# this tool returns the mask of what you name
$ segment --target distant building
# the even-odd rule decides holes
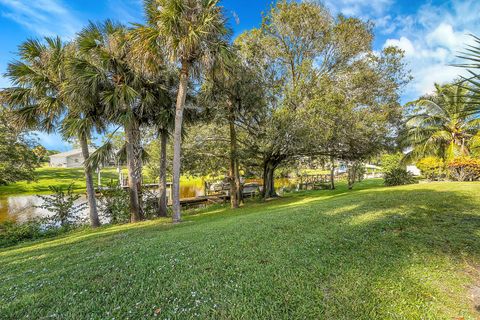
[[[56,154],[50,156],[50,167],[73,168],[83,167],[84,158],[81,149],[75,149],[70,151]],[[91,153],[95,151],[94,149],[91,149],[90,152]]]

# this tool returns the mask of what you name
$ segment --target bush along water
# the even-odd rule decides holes
[[[73,193],[73,184],[70,184],[66,189],[59,187],[49,187],[52,192],[52,195],[42,196],[38,196],[43,200],[43,204],[36,207],[48,210],[52,214],[45,218],[40,218],[32,219],[26,222],[18,223],[10,221],[4,222],[0,224],[0,247],[4,247],[14,245],[22,241],[38,239],[54,236],[68,231],[86,223],[85,218],[81,216],[81,212],[86,208],[86,203],[77,203],[81,195]]]
[[[106,188],[101,188],[99,191],[98,201],[99,209],[103,218],[113,224],[129,223],[130,219],[129,205],[128,195],[126,191],[118,185],[118,183],[112,181],[107,184]]]

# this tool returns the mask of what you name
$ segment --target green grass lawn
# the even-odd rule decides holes
[[[85,190],[86,186],[83,168],[55,168],[44,166],[36,170],[37,176],[37,181],[30,182],[22,181],[4,186],[0,186],[0,196],[5,195],[28,194],[32,194],[44,192],[48,192],[51,185],[66,188],[73,182],[75,190]],[[111,179],[118,180],[118,174],[115,168],[104,168],[101,175],[102,184],[105,184],[111,181]],[[94,178],[94,184],[97,185],[97,176],[95,173]]]
[[[314,191],[294,194],[266,203],[250,203],[236,212],[222,207],[213,207],[196,216],[187,217],[181,225],[171,225],[165,219],[132,225],[104,227],[98,231],[81,231],[53,240],[25,244],[0,252],[0,319],[7,319],[191,319],[476,319],[479,315],[476,309],[480,303],[480,183],[436,183],[390,188],[381,187],[379,182],[366,181],[358,185],[356,191]]]

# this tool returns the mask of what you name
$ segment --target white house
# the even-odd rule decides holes
[[[74,149],[74,150],[52,155],[50,157],[50,167],[75,168],[82,167],[84,160],[81,149]],[[94,149],[91,149],[90,152],[91,153],[95,151]]]

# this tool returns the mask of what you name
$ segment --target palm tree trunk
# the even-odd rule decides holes
[[[333,156],[330,157],[331,162],[331,166],[330,177],[331,190],[334,190],[335,188],[335,160]]]
[[[90,222],[91,226],[95,228],[100,226],[95,195],[95,191],[93,181],[92,173],[92,169],[88,166],[84,164],[84,169],[86,180],[86,185],[87,197],[89,209],[89,214]],[[86,136],[80,135],[79,139],[83,156],[85,161],[89,158],[88,142]]]
[[[189,71],[190,66],[188,62],[184,61],[182,63],[182,68],[180,74],[180,81],[177,95],[175,121],[173,151],[173,183],[172,187],[173,213],[172,218],[174,223],[180,222],[181,218],[180,195],[180,185],[181,163],[181,154],[182,134],[183,114],[187,91]]]
[[[144,220],[143,203],[143,198],[142,187],[143,179],[142,175],[143,165],[143,158],[142,160],[143,150],[141,144],[141,136],[140,129],[138,123],[136,123],[133,130],[134,144],[133,142],[134,153],[134,157],[135,175],[137,179],[137,190],[138,194],[139,212],[139,216],[140,220]]]
[[[158,213],[160,217],[167,217],[167,208],[166,187],[167,189],[166,182],[166,152],[167,148],[168,132],[165,130],[161,130],[160,135],[160,161],[159,184],[159,213]]]
[[[229,116],[228,116],[230,135],[230,196],[231,208],[238,208],[240,199],[239,197],[240,193],[239,191],[240,186],[238,165],[237,156],[237,142],[235,126],[235,114],[233,105],[229,99],[227,102],[228,106]]]
[[[126,134],[126,151],[127,157],[128,179],[128,185],[130,202],[130,206],[131,222],[137,222],[141,220],[141,213],[140,207],[138,187],[138,183],[139,177],[137,176],[137,172],[135,149],[135,134],[134,132],[136,125],[130,122],[125,128]]]

